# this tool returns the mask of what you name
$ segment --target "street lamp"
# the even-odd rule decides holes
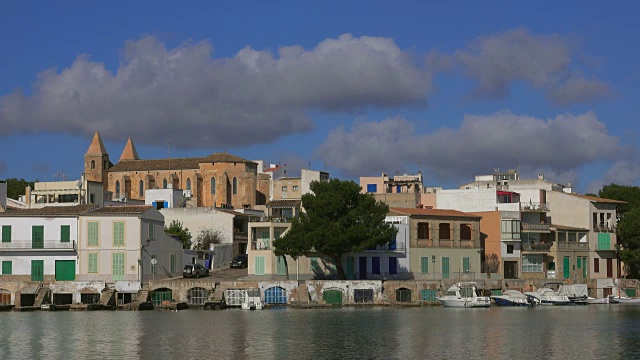
[[[432,255],[432,261],[433,275],[434,282],[436,278],[435,272],[436,274],[435,270],[436,270],[435,266],[436,260],[436,256],[434,255]]]

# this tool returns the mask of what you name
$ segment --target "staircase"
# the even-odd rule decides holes
[[[49,285],[47,284],[42,284],[40,288],[38,290],[35,301],[33,306],[39,308],[42,304],[47,294],[50,290]]]
[[[310,301],[310,299],[308,289],[306,285],[299,285],[298,288],[298,300],[302,303],[309,303]]]
[[[144,302],[148,301],[149,295],[149,290],[140,290],[138,294],[137,301],[135,302]]]
[[[114,303],[112,300],[115,292],[115,290],[111,288],[108,288],[104,290],[103,289],[99,303],[100,304],[105,306]]]

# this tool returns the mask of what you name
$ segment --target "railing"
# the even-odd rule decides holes
[[[261,217],[252,217],[250,221],[251,222],[267,222],[286,223],[290,223],[292,219],[291,217],[280,217],[265,216]]]
[[[520,202],[520,204],[521,210],[526,211],[548,211],[549,209],[549,203],[535,202]]]
[[[378,246],[374,249],[368,249],[364,251],[368,252],[406,252],[407,247],[405,243],[403,242],[397,242],[393,245],[385,244],[386,245]]]
[[[587,242],[573,242],[559,241],[557,242],[557,246],[558,248],[567,249],[565,248],[574,249],[581,249],[588,250],[589,246]]]
[[[598,224],[600,225],[594,225],[594,229],[592,229],[596,232],[615,232],[617,227],[616,225]]]
[[[461,239],[460,242],[460,247],[463,248],[471,248],[475,247],[475,243],[473,240],[467,239]]]
[[[537,252],[546,252],[550,251],[551,247],[552,247],[553,243],[537,243],[533,244],[524,244],[522,250],[526,251]]]
[[[247,240],[248,238],[248,233],[244,232],[234,232],[233,234],[233,238],[239,240]]]
[[[542,224],[531,223],[527,223],[521,222],[522,231],[550,231],[550,224],[546,224],[540,223]]]
[[[265,242],[267,243],[253,241],[251,244],[251,249],[254,250],[270,250],[272,249],[271,242]]]
[[[608,242],[598,243],[600,242],[596,243],[596,251],[615,251],[616,249],[615,243]]]
[[[62,242],[59,240],[46,240],[42,242],[38,243],[31,240],[13,240],[10,242],[0,242],[0,250],[68,250],[76,250],[76,241]]]

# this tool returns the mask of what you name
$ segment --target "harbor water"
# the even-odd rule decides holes
[[[426,358],[441,359],[473,358],[482,359],[553,359],[640,358],[640,306],[620,305],[591,305],[564,307],[457,309],[436,307],[392,308],[380,307],[348,307],[332,309],[271,309],[260,311],[246,311],[231,309],[220,311],[199,310],[126,312],[122,311],[0,313],[0,359],[138,358],[145,359],[275,359],[299,358],[418,359]]]

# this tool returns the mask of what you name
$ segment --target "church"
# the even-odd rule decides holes
[[[100,136],[97,130],[84,157],[84,172],[87,180],[101,182],[104,189],[112,193],[114,200],[123,199],[131,199],[144,200],[145,189],[173,188],[190,191],[194,207],[253,208],[257,205],[264,205],[268,196],[258,190],[266,187],[259,184],[258,163],[226,153],[214,153],[208,156],[195,158],[174,158],[141,160],[131,138],[129,138],[116,165],[112,163]]]

